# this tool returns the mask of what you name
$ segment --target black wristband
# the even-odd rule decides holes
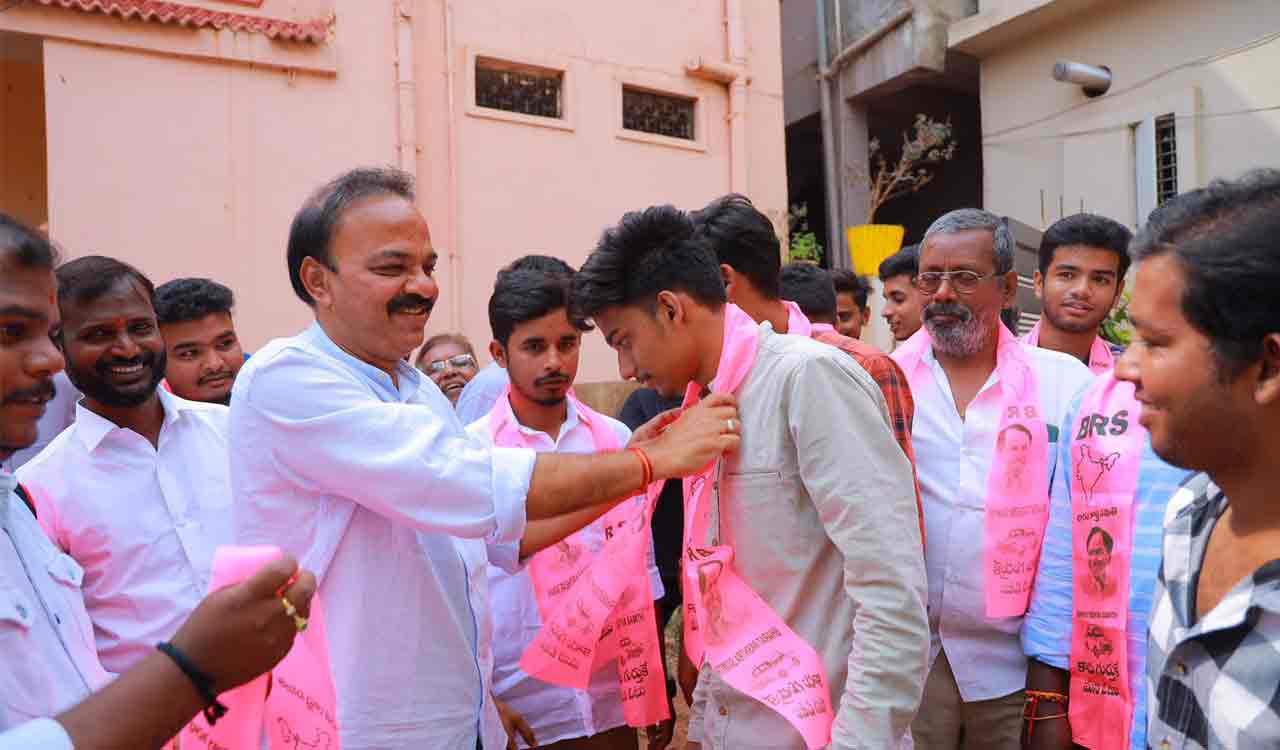
[[[178,649],[171,642],[161,642],[155,647],[171,659],[191,682],[207,706],[202,711],[210,727],[227,712],[227,708],[217,700],[212,684],[212,678],[199,669]]]

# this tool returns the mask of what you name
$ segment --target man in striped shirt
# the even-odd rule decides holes
[[[1131,313],[1136,339],[1119,363],[1117,375],[1134,383],[1153,449],[1167,462],[1200,472],[1170,511],[1150,623],[1147,656],[1148,746],[1160,750],[1206,750],[1280,747],[1280,507],[1277,503],[1275,475],[1280,456],[1280,308],[1275,299],[1280,279],[1280,172],[1269,168],[1178,196],[1154,211],[1130,249],[1138,265]]]

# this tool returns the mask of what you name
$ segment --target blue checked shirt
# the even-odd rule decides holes
[[[1197,621],[1195,595],[1209,537],[1228,505],[1228,498],[1203,474],[1189,480],[1170,506],[1170,517],[1165,529],[1164,560],[1157,583],[1150,625],[1147,665],[1150,747],[1156,750],[1257,750],[1280,747],[1280,561],[1271,560],[1237,583],[1211,611]]]
[[[1073,451],[1081,401],[1087,388],[1074,398],[1061,431],[1064,438],[1057,443],[1058,457],[1051,483],[1051,509],[1034,590],[1021,635],[1023,648],[1027,657],[1061,669],[1068,669],[1071,638],[1073,587],[1072,583],[1071,484]],[[1146,734],[1145,667],[1147,624],[1161,558],[1161,545],[1166,505],[1190,472],[1166,464],[1153,452],[1148,440],[1141,461],[1135,499],[1133,553],[1130,571],[1129,615],[1127,624],[1129,681],[1136,705],[1130,743],[1132,750],[1144,750]]]

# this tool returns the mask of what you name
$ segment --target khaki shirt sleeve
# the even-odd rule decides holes
[[[922,542],[911,466],[895,439],[882,393],[866,372],[841,355],[809,360],[796,369],[787,397],[788,426],[796,446],[801,480],[815,505],[825,531],[843,557],[844,591],[856,607],[847,679],[833,727],[832,749],[897,747],[919,707],[927,671],[930,638],[926,611],[927,591]]]

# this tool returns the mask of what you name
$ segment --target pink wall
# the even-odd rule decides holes
[[[418,0],[397,5],[390,0],[335,0],[336,24],[327,45],[269,43],[231,32],[191,31],[58,10],[21,8],[0,16],[0,29],[17,24],[44,34],[50,232],[74,254],[102,252],[135,261],[159,283],[178,275],[209,275],[232,285],[240,299],[237,321],[250,348],[295,331],[310,319],[288,286],[283,257],[289,219],[307,193],[322,181],[357,163],[399,163],[418,174],[421,204],[445,259],[439,274],[444,295],[429,329],[463,331],[482,349],[489,342],[486,308],[495,270],[528,251],[545,251],[577,264],[586,257],[601,229],[626,211],[661,201],[694,208],[731,187],[727,86],[685,74],[689,58],[723,61],[727,53],[722,2],[602,3],[585,0]],[[750,0],[742,3],[749,75],[743,151],[748,159],[747,193],[782,226],[786,208],[778,5]],[[490,117],[472,107],[470,63],[475,53],[566,70],[566,127],[545,127]],[[700,131],[694,149],[620,137],[620,87],[625,83],[698,98]],[[583,381],[617,379],[615,361],[598,336],[591,336],[581,376]],[[306,4],[269,0],[255,13],[304,21],[328,7],[322,0]],[[235,9],[227,3],[204,2],[203,6]]]

